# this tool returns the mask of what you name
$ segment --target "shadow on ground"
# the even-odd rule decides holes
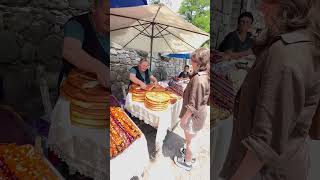
[[[164,158],[165,157],[169,157],[173,160],[174,156],[179,154],[179,149],[183,146],[184,142],[184,138],[170,131],[167,131],[167,133],[166,137],[164,141],[163,149],[162,149]],[[137,125],[145,135],[147,142],[149,154],[149,158],[152,159],[152,155],[154,154],[155,148],[155,141],[156,137],[157,129],[145,123],[137,118],[131,116],[132,119]]]

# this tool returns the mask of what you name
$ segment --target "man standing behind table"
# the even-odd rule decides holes
[[[222,42],[219,47],[219,51],[224,53],[223,57],[225,58],[223,59],[239,59],[246,56],[253,54],[252,49],[253,40],[252,35],[250,31],[251,28],[254,20],[253,16],[251,12],[244,12],[239,16],[237,29],[234,31],[229,33]]]
[[[190,78],[190,74],[189,67],[188,65],[185,65],[183,73],[182,71],[177,78],[177,80],[181,80],[188,79]]]
[[[157,79],[153,76],[151,72],[148,68],[149,67],[149,63],[147,59],[143,58],[139,61],[139,62],[138,66],[135,66],[130,69],[130,73],[129,77],[130,81],[129,87],[132,84],[136,84],[140,86],[143,90],[144,89],[147,87],[145,86],[149,84],[152,82],[156,84],[158,83]]]

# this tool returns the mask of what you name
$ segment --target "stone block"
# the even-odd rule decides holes
[[[16,32],[20,32],[29,26],[32,22],[33,21],[32,14],[27,12],[19,12],[15,14],[7,20],[7,27],[11,30]]]
[[[34,44],[38,44],[49,34],[50,26],[46,21],[40,20],[42,21],[36,21],[31,24],[29,28],[22,32],[22,34],[26,39],[30,41]]]
[[[21,48],[19,46],[17,41],[18,38],[16,33],[7,31],[0,31],[0,62],[5,63],[12,62],[12,60],[15,60],[20,57],[21,52]]]
[[[114,63],[120,63],[121,60],[119,58],[115,57],[111,57],[111,62]]]
[[[62,59],[62,49],[63,39],[60,37],[56,35],[50,35],[50,36],[43,40],[40,45],[37,51],[38,56],[41,61],[45,64],[47,65],[52,63],[56,63],[53,61],[57,61],[57,60],[61,61]]]
[[[10,6],[23,6],[28,4],[29,2],[29,0],[2,0],[1,3],[2,4],[4,4]]]
[[[117,72],[113,70],[111,71],[110,72],[110,81],[112,82],[116,81],[117,77]]]
[[[24,102],[25,102],[25,98],[30,96],[32,91],[30,90],[34,89],[36,83],[34,82],[36,78],[34,69],[25,69],[21,66],[18,71],[8,71],[3,73],[3,80],[4,96],[5,102],[9,103],[10,104],[18,104]]]
[[[21,58],[21,60],[25,63],[32,63],[34,61],[35,57],[35,55],[36,51],[34,46],[30,43],[25,43],[22,49]]]
[[[88,9],[90,8],[90,4],[88,0],[69,0],[69,3],[70,7],[77,9]]]
[[[118,51],[116,49],[112,48],[110,50],[110,54],[113,55],[117,55],[118,53]]]
[[[69,4],[67,0],[32,0],[32,5],[35,7],[40,7],[53,9],[57,9],[62,10],[68,8]]]

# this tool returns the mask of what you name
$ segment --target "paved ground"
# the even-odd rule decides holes
[[[182,180],[210,180],[210,130],[209,115],[204,128],[198,135],[195,140],[198,146],[198,152],[196,156],[196,162],[193,166],[193,169],[189,172],[176,166],[173,160],[174,155],[179,155],[179,149],[183,146],[184,140],[184,136],[183,131],[179,126],[172,132],[169,130],[164,143],[163,151],[163,155],[159,157],[153,161],[150,161],[144,173],[143,180]],[[150,126],[143,123],[139,122],[139,120],[134,120],[146,136],[147,140],[149,153],[150,155],[153,153],[155,145],[156,129]],[[138,178],[132,178],[133,180]]]

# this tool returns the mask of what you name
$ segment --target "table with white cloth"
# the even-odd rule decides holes
[[[157,128],[156,141],[156,145],[162,145],[168,130],[174,130],[174,126],[175,128],[179,122],[179,116],[182,106],[183,99],[178,100],[173,104],[169,104],[168,108],[166,110],[162,111],[153,111],[145,107],[144,103],[142,102],[138,102],[132,101],[132,94],[130,93],[129,92],[126,98],[125,109],[129,112],[135,117],[139,118],[139,119],[144,121],[145,123]]]
[[[109,162],[106,158],[107,156],[107,148],[109,148],[109,144],[107,147],[106,134],[108,133],[106,129],[94,129],[78,127],[71,124],[70,117],[70,102],[64,98],[60,97],[57,102],[55,106],[51,115],[51,124],[49,134],[48,142],[49,148],[55,152],[61,159],[67,163],[72,174],[78,172],[88,177],[94,178],[96,180],[104,180],[108,178],[109,174],[108,170]]]
[[[143,173],[149,161],[149,154],[147,145],[147,141],[144,135],[143,133],[140,137],[136,140],[120,154],[110,160],[110,179],[113,180],[129,180],[133,177],[135,176],[140,177]]]

